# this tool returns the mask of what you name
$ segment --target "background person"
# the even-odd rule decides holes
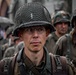
[[[62,11],[60,11],[56,13],[53,19],[53,23],[55,30],[54,32],[53,32],[49,35],[45,45],[47,47],[48,51],[54,54],[54,49],[53,49],[58,39],[65,34],[68,33],[70,26],[70,14],[68,12]]]
[[[76,10],[75,10],[72,17],[71,22],[71,23],[73,27],[72,31],[68,34],[63,36],[60,38],[59,39],[56,44],[55,49],[55,54],[68,57],[72,62],[73,60],[75,67],[76,65]]]

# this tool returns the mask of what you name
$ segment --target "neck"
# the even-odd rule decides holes
[[[62,34],[59,34],[56,30],[55,33],[59,38],[60,36],[61,38]]]
[[[43,52],[45,51],[41,50],[38,52],[32,52],[28,50],[24,50],[24,52],[29,59],[37,66],[38,66],[40,62],[43,57]]]

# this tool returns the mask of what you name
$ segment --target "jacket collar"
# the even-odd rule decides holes
[[[44,47],[45,54],[45,58],[46,62],[45,69],[47,69],[51,74],[52,70],[52,66],[51,63],[52,65],[52,60],[51,60],[48,50]]]
[[[44,47],[45,57],[46,62],[45,60],[46,64],[45,62],[45,69],[47,69],[50,73],[51,75],[52,71],[52,61],[49,54],[48,50]],[[22,51],[21,49],[17,58],[18,63],[21,59],[23,52],[24,49],[22,49]]]

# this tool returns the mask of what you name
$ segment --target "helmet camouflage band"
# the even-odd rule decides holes
[[[38,26],[39,25],[48,26],[52,32],[54,30],[53,26],[51,24],[51,19],[50,15],[48,11],[42,4],[38,2],[33,2],[35,3],[29,3],[24,5],[18,9],[15,16],[15,20],[16,28],[14,30],[13,35],[18,36],[17,34],[20,29],[20,28],[32,26]]]
[[[57,23],[64,22],[68,22],[70,26],[70,14],[68,12],[62,11],[58,11],[60,12],[57,12],[53,19],[54,19],[53,23],[54,27]]]

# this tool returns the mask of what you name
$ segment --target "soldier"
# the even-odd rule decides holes
[[[0,59],[2,59],[4,51],[4,50],[9,46],[5,44],[8,42],[8,41],[6,37],[6,29],[9,27],[13,26],[14,24],[9,18],[3,17],[0,16],[0,37],[1,35],[0,40]]]
[[[7,42],[6,37],[6,29],[9,27],[14,26],[13,20],[12,22],[9,18],[3,17],[0,16],[0,34],[2,37],[2,39],[0,41],[0,45],[2,45],[6,43]]]
[[[72,17],[71,22],[71,23],[74,28],[73,29],[70,33],[65,35],[60,38],[59,39],[56,44],[55,49],[55,54],[63,56],[66,56],[69,60],[70,58],[70,62],[71,60],[74,64],[76,68],[76,10],[75,10]]]
[[[68,13],[64,11],[60,11],[54,16],[53,20],[53,24],[55,29],[56,30],[49,35],[45,45],[49,51],[49,52],[54,53],[54,50],[53,49],[56,42],[60,37],[67,33],[70,26],[70,17],[69,13]]]
[[[13,36],[14,41],[13,39],[14,43],[14,45],[10,47],[8,47],[5,51],[3,55],[3,58],[10,57],[14,56],[16,52],[17,53],[16,49],[17,51],[16,46],[20,43],[18,42],[22,42],[21,41],[19,37],[15,37]]]
[[[13,75],[62,75],[60,74],[67,75],[74,75],[72,70],[70,66],[70,65],[66,65],[67,64],[68,64],[67,61],[65,65],[64,64],[65,67],[61,67],[61,63],[56,61],[59,64],[55,66],[59,66],[55,69],[55,67],[53,68],[54,65],[51,64],[53,64],[56,62],[54,61],[54,63],[52,63],[52,59],[54,60],[54,58],[50,56],[47,50],[44,46],[44,45],[46,41],[47,37],[52,30],[54,29],[52,25],[51,24],[51,18],[49,13],[47,9],[40,3],[36,2],[37,3],[29,3],[24,5],[18,9],[15,16],[15,20],[16,28],[14,30],[13,35],[15,36],[19,36],[24,42],[24,48],[22,48],[16,56],[14,60],[16,61],[11,60],[10,64],[13,63],[15,64],[13,65],[6,66],[6,64],[2,69],[2,65],[1,62],[5,60],[1,60],[0,65],[0,75],[6,75],[6,73],[10,75],[12,74]],[[13,69],[11,68],[12,66],[13,68]],[[65,68],[66,66],[68,68]],[[3,69],[4,67],[4,71]],[[58,67],[58,71],[57,69]],[[9,69],[9,73],[8,71]]]
[[[12,35],[12,33],[14,26],[11,26],[7,28],[6,33],[6,38],[7,42],[6,43],[2,45],[2,57],[4,54],[5,50],[9,47],[10,47],[14,45],[14,39]]]

